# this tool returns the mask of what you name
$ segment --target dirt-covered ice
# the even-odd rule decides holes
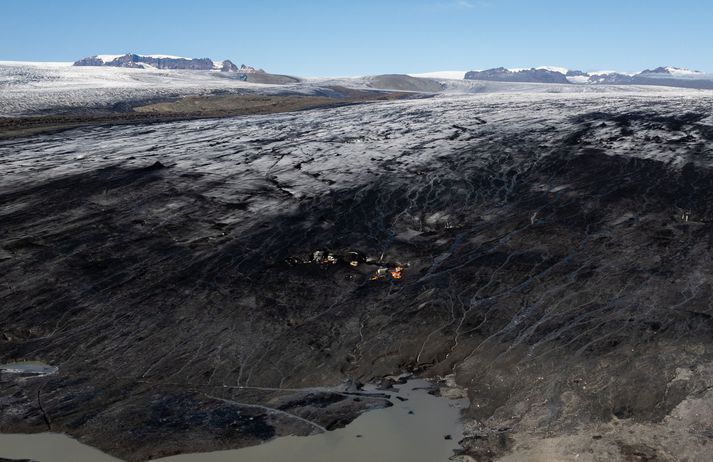
[[[708,404],[713,383],[711,282],[713,278],[713,130],[710,94],[666,91],[637,94],[486,94],[388,102],[277,115],[82,129],[0,143],[0,314],[0,362],[43,357],[58,373],[23,381],[2,375],[0,429],[5,432],[64,431],[127,461],[252,445],[283,435],[316,433],[343,425],[384,402],[351,394],[351,385],[405,372],[430,377],[451,375],[472,403],[465,413],[464,456],[477,460],[706,460],[713,428]],[[373,277],[377,265],[385,267],[384,277]]]

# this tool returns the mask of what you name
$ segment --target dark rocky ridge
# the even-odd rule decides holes
[[[713,431],[713,383],[711,294],[713,242],[713,142],[708,99],[608,98],[605,113],[600,99],[507,99],[501,101],[468,99],[347,108],[322,113],[82,131],[0,144],[7,172],[0,184],[0,271],[6,275],[0,290],[0,359],[39,358],[60,366],[59,375],[23,382],[2,376],[0,431],[63,431],[132,461],[162,454],[239,446],[293,432],[304,434],[347,421],[360,411],[380,405],[378,398],[366,405],[343,390],[315,390],[353,377],[362,381],[407,370],[428,376],[453,373],[471,398],[465,447],[474,460],[487,461],[512,453],[513,460],[569,460],[590,450],[602,460],[631,461],[641,453],[651,460],[705,460]],[[307,258],[317,248],[341,254],[352,251],[408,264],[402,281],[370,281],[370,271],[339,264],[289,264],[288,257]],[[563,454],[539,453],[555,437]]]
[[[713,89],[713,80],[699,79],[676,78],[665,68],[658,68],[654,70],[647,70],[633,76],[623,74],[615,73],[595,75],[590,76],[589,83],[594,84],[631,85],[665,86],[682,88],[701,89]]]
[[[471,71],[466,73],[464,78],[467,80],[479,80],[492,81],[515,82],[550,83],[557,83],[566,84],[570,83],[567,79],[565,75],[559,72],[542,69],[537,69],[533,68],[528,70],[512,71],[502,67],[483,71]]]
[[[580,85],[584,83],[573,83],[566,77],[589,77],[584,84],[593,85],[638,85],[663,86],[698,89],[713,89],[713,78],[701,76],[695,78],[675,77],[667,67],[661,67],[651,70],[646,70],[634,75],[630,75],[613,72],[591,75],[585,72],[577,70],[569,70],[565,75],[561,72],[534,68],[528,70],[512,71],[501,67],[482,71],[471,71],[465,74],[465,80],[474,80],[512,82],[547,83]]]
[[[239,70],[237,66],[229,60],[225,60],[222,62],[222,66],[220,70],[224,72],[238,72]]]
[[[193,58],[189,59],[181,58],[169,58],[140,55],[131,53],[127,53],[108,62],[105,62],[96,56],[89,57],[81,59],[75,62],[73,66],[103,66],[133,68],[144,68],[143,64],[159,69],[188,70],[212,70],[217,68],[224,72],[259,72],[256,69],[243,65],[239,68],[229,60],[225,60],[218,64],[207,58]]]
[[[566,74],[566,77],[581,77],[579,76],[589,77],[589,74],[585,72],[578,70],[568,70]]]
[[[641,72],[639,75],[654,74],[664,74],[673,75],[672,69],[675,70],[681,70],[681,69],[666,67],[658,67],[654,69],[647,69]],[[697,71],[693,71],[694,74],[700,73]]]
[[[76,66],[102,66],[106,65],[103,60],[99,58],[96,56],[92,56],[90,57],[86,57],[74,62],[73,65]]]
[[[629,75],[617,73],[610,73],[606,74],[602,74],[592,75],[589,78],[589,83],[596,84],[625,85],[629,85],[634,84],[634,77]]]

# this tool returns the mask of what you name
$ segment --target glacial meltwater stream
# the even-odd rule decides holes
[[[393,406],[365,413],[344,428],[308,437],[290,436],[279,438],[262,445],[242,449],[205,453],[180,455],[159,459],[163,462],[249,462],[272,461],[297,462],[360,462],[369,461],[408,462],[445,462],[452,456],[462,435],[462,427],[460,423],[460,410],[466,406],[465,400],[455,400],[433,396],[426,391],[431,385],[424,380],[412,380],[389,392]],[[0,434],[0,458],[32,459],[41,462],[118,462],[118,460],[64,435],[46,433],[32,435]]]

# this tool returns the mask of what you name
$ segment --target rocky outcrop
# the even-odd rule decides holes
[[[663,86],[698,89],[713,89],[713,79],[709,79],[703,74],[694,72],[678,73],[674,72],[677,68],[661,67],[649,70],[648,69],[634,75],[630,75],[613,72],[611,73],[599,73],[594,75],[590,75],[586,84],[597,85],[632,85]]]
[[[568,70],[566,74],[566,77],[587,77],[591,76],[587,73],[579,70]]]
[[[482,71],[471,71],[465,74],[465,80],[472,80],[510,82],[576,84],[597,85],[637,85],[666,86],[699,89],[713,89],[713,76],[696,71],[672,67],[659,67],[652,69],[647,69],[635,75],[612,72],[589,73],[579,70],[560,71],[549,68],[535,68],[519,70],[512,70],[501,67]]]
[[[238,70],[240,73],[247,74],[260,73],[264,73],[266,72],[262,69],[258,69],[248,65],[242,64]]]
[[[647,69],[641,72],[639,75],[658,74],[666,74],[671,75],[671,68],[665,67],[658,67],[654,69]]]
[[[546,69],[539,69],[533,68],[526,70],[520,70],[514,71],[501,67],[482,71],[471,71],[466,73],[464,78],[467,80],[481,80],[490,81],[513,82],[546,83],[555,83],[568,84],[570,83],[563,73]]]
[[[658,67],[658,68],[645,70],[631,77],[633,84],[642,85],[669,86],[674,87],[698,89],[713,89],[713,75],[700,73],[702,72],[672,67]]]
[[[641,72],[639,75],[670,75],[687,76],[692,77],[701,76],[703,73],[699,71],[682,68],[674,67],[658,67],[651,70],[647,69]]]
[[[96,56],[93,56],[89,57],[83,58],[73,63],[74,66],[103,66],[104,62]]]
[[[606,74],[601,74],[591,75],[588,83],[593,84],[603,84],[620,85],[624,85],[633,84],[633,77],[625,74],[615,73],[610,73]]]
[[[228,60],[224,60],[222,63],[221,71],[226,72],[237,72],[238,68],[232,61]]]
[[[208,58],[191,58],[169,57],[161,55],[143,55],[128,53],[126,54],[109,60],[98,56],[93,56],[81,59],[75,62],[73,66],[103,66],[133,68],[147,68],[181,70],[219,70],[225,72],[239,72],[243,73],[254,72],[265,72],[248,66],[243,65],[239,69],[231,60],[225,60],[220,63],[217,63]]]
[[[104,65],[118,67],[140,67],[139,64],[145,64],[158,69],[174,69],[197,70],[210,70],[214,68],[214,62],[207,58],[190,59],[178,58],[161,58],[150,56],[146,56],[134,54],[126,54],[107,63]]]

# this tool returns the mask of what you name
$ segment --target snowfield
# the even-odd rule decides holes
[[[459,80],[463,80],[465,75],[468,71],[437,71],[433,72],[417,73],[407,74],[413,77],[427,78],[440,79]]]
[[[205,96],[223,92],[274,94],[294,94],[311,95],[320,94],[326,86],[339,86],[361,89],[373,89],[371,77],[331,78],[316,78],[304,79],[299,83],[284,85],[254,84],[242,81],[236,75],[213,71],[191,71],[82,66],[77,68],[68,63],[44,63],[0,62],[0,117],[7,117],[40,113],[64,112],[82,109],[95,109],[110,108],[119,103],[128,103],[145,100],[186,96]],[[442,84],[443,92],[456,94],[471,93],[606,93],[684,94],[697,91],[661,87],[631,86],[588,86],[472,81],[454,80],[452,74],[435,73],[431,76]]]
[[[42,112],[105,107],[121,102],[154,98],[196,95],[207,95],[219,90],[246,91],[258,89],[262,92],[269,93],[285,90],[282,86],[254,84],[239,80],[236,75],[210,71],[191,71],[80,66],[76,67],[68,63],[31,63],[0,62],[0,116],[10,116]]]

